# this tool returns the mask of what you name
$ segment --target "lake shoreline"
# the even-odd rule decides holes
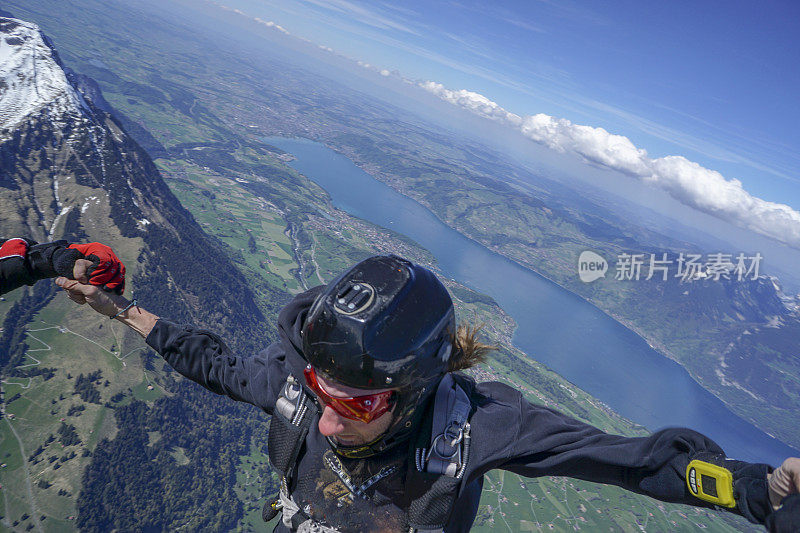
[[[578,297],[638,337],[652,348],[655,352],[679,365],[698,385],[718,399],[731,411],[768,435],[792,447],[800,447],[800,441],[796,442],[782,440],[771,433],[748,415],[739,411],[737,404],[729,402],[713,389],[709,388],[699,379],[697,374],[683,363],[680,359],[658,341],[650,338],[633,324],[613,313],[602,308],[598,304],[533,267],[505,254],[489,243],[483,243],[464,233],[440,217],[438,213],[430,206],[407,194],[402,190],[395,187],[392,182],[380,178],[380,172],[374,171],[361,161],[354,158],[354,154],[341,151],[338,147],[325,141],[318,141],[311,139],[293,137],[292,139],[316,142],[349,159],[357,167],[377,181],[385,185],[401,195],[417,203],[429,212],[443,224],[478,245],[486,248],[525,269],[537,275],[558,287]],[[536,360],[540,363],[547,365],[542,361]],[[515,344],[518,349],[522,348]]]
[[[675,358],[654,346],[646,336],[585,298],[538,271],[462,233],[445,222],[428,206],[396,189],[364,168],[349,156],[326,143],[304,138],[284,138],[280,140],[308,145],[312,144],[324,149],[327,155],[310,146],[301,149],[301,155],[294,153],[295,161],[302,166],[305,157],[306,169],[294,168],[323,189],[336,207],[352,215],[403,234],[430,252],[444,273],[479,292],[486,294],[494,299],[504,312],[515,319],[514,347],[526,354],[544,355],[546,357],[532,359],[562,376],[566,380],[583,390],[621,416],[647,428],[655,429],[672,425],[683,425],[688,427],[705,428],[720,435],[715,439],[721,442],[738,443],[740,448],[749,449],[745,454],[760,456],[772,449],[774,461],[779,456],[793,452],[775,451],[777,448],[792,448],[785,443],[775,438],[752,422],[732,410],[732,406],[701,384],[692,373]],[[499,263],[492,267],[509,273],[514,269],[533,277],[527,281],[519,280],[521,291],[524,285],[527,290],[536,287],[538,299],[552,307],[547,307],[547,314],[555,316],[549,309],[559,309],[564,312],[578,312],[581,322],[577,322],[572,326],[597,326],[596,322],[586,323],[588,311],[574,308],[579,305],[591,304],[590,308],[615,325],[611,331],[599,330],[601,336],[600,340],[591,342],[611,342],[621,354],[603,362],[608,365],[619,359],[618,368],[625,368],[627,373],[633,372],[637,382],[644,377],[654,383],[637,394],[636,387],[644,386],[644,381],[639,385],[631,386],[628,381],[623,385],[617,384],[621,376],[617,370],[618,379],[611,377],[608,366],[596,368],[587,351],[594,348],[596,344],[586,344],[582,345],[568,342],[561,347],[561,340],[556,341],[558,358],[553,359],[553,341],[538,347],[537,341],[531,347],[531,334],[535,333],[536,328],[526,330],[529,338],[525,339],[520,334],[521,328],[519,318],[522,311],[520,302],[515,299],[515,303],[507,302],[515,308],[513,312],[504,304],[500,304],[503,298],[508,299],[508,292],[496,293],[497,287],[488,290],[483,286],[489,281],[481,276],[478,271],[471,272],[473,279],[463,278],[464,272],[458,273],[458,268],[442,264],[445,258],[452,263],[453,259],[452,254],[456,248],[462,253],[476,253],[451,240],[453,246],[448,246],[449,250],[442,249],[440,244],[425,244],[413,236],[415,231],[424,240],[443,238],[443,232],[452,232],[452,239],[462,239],[475,249],[481,249],[496,258],[491,260],[484,256],[483,261],[495,261],[499,260],[507,262],[505,268]],[[354,184],[365,190],[372,187],[367,182],[357,180],[367,180],[387,189],[385,194],[376,189],[371,192],[379,201],[386,200],[392,194],[398,195],[398,201],[387,207],[378,215],[363,214],[357,211],[363,210],[363,202],[352,207],[341,205],[341,199],[334,199],[334,196],[344,194],[348,201],[355,199]],[[665,367],[653,361],[653,356],[643,357],[639,363],[634,362],[642,349],[656,355],[655,359],[671,362]],[[437,221],[442,230],[427,226],[425,233],[419,234],[419,222],[430,217],[431,224]],[[329,173],[333,170],[329,167],[336,167],[339,174],[335,177],[329,177],[320,182],[318,172]],[[530,314],[522,315],[541,321],[542,315],[535,315],[543,310],[531,308]],[[355,178],[347,168],[338,165],[350,165],[356,171],[361,173],[365,178]],[[571,353],[584,354],[565,363],[562,355]],[[759,435],[773,439],[773,444],[761,443]],[[558,293],[577,298],[560,301]],[[404,198],[409,205],[401,206],[400,198]],[[388,216],[395,217],[384,222],[377,221]],[[589,368],[593,372],[587,381],[586,372]],[[669,392],[664,392],[664,386],[675,387]],[[625,402],[626,407],[620,411],[620,401]],[[416,218],[413,222],[409,219],[403,219],[410,215]],[[265,141],[274,144],[279,140],[272,136],[273,141]],[[631,339],[634,339],[643,346],[632,344]],[[345,185],[350,187],[345,194],[342,189]],[[342,157],[342,163],[336,162],[335,157]],[[543,283],[549,284],[550,289],[544,289]],[[546,319],[540,325],[536,322],[538,328],[547,323]],[[742,450],[737,450],[736,455],[742,456]],[[451,257],[439,255],[443,253],[449,253]],[[597,317],[589,316],[591,320],[597,321]],[[674,395],[686,390],[680,397]],[[418,215],[413,212],[417,209],[421,209]],[[712,399],[717,405],[708,404]],[[657,394],[666,394],[663,399]],[[370,200],[365,200],[369,204],[375,204]],[[696,410],[702,405],[701,413]],[[564,364],[572,366],[562,368]],[[567,331],[567,337],[562,338],[572,337]],[[574,370],[581,365],[581,370]],[[291,151],[283,146],[278,147]],[[607,372],[603,379],[603,371]],[[314,169],[315,164],[320,168]],[[416,223],[416,230],[412,227]],[[463,265],[470,265],[469,261]],[[678,373],[686,377],[681,378]],[[748,425],[751,429],[745,430]]]

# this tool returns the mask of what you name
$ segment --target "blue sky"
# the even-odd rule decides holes
[[[348,57],[401,74],[406,79],[434,81],[443,87],[427,89],[444,99],[475,111],[475,93],[497,103],[501,111],[519,115],[503,122],[523,130],[525,117],[539,113],[627,137],[625,147],[608,137],[579,138],[581,131],[552,122],[535,124],[531,138],[559,143],[585,158],[614,168],[644,180],[655,167],[660,174],[658,186],[686,205],[800,248],[800,103],[800,2],[650,2],[632,1],[578,2],[555,0],[487,1],[275,0],[215,0],[219,3],[278,24],[289,32]],[[541,137],[560,127],[557,140]],[[704,172],[695,176],[690,164],[698,163]],[[665,156],[684,156],[685,161],[659,160]],[[793,210],[777,209],[771,202],[789,205]],[[469,90],[467,97],[449,91]],[[741,181],[729,187],[722,179]]]
[[[503,2],[444,1],[364,2],[356,0],[221,0],[225,4],[279,23],[293,34],[383,68],[399,70],[406,78],[434,80],[452,89],[466,89],[482,94],[516,114],[544,113],[626,136],[652,156],[681,155],[742,182],[753,195],[800,208],[800,97],[800,2],[643,2],[635,1],[577,2],[542,0]]]

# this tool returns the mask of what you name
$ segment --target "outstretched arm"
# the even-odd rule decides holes
[[[39,280],[61,276],[73,279],[80,279],[84,282],[99,286],[106,290],[121,294],[124,290],[125,268],[110,248],[99,243],[79,244],[70,244],[64,240],[48,243],[39,244],[32,240],[20,238],[0,239],[0,295],[24,285],[32,285]],[[79,264],[80,260],[86,263]]]
[[[67,241],[60,241],[53,243],[39,244],[34,241],[20,238],[3,239],[0,248],[0,295],[24,285],[32,285],[39,280],[60,275],[72,277],[75,261],[84,257],[78,250],[69,249]]]
[[[697,460],[711,466],[696,463],[695,479],[699,480],[702,472],[712,475],[721,472],[712,467],[719,467],[730,473],[730,477],[720,476],[720,480],[727,479],[728,487],[719,486],[718,497],[727,488],[733,497],[724,502],[728,510],[740,514],[752,522],[763,524],[773,510],[768,489],[768,476],[773,470],[771,466],[727,459],[723,450],[709,438],[692,430],[683,428],[669,428],[645,437],[634,438],[608,434],[596,428],[553,410],[530,404],[517,392],[501,384],[480,385],[493,388],[491,396],[497,400],[476,413],[491,420],[491,427],[518,427],[517,434],[508,436],[507,443],[490,452],[488,468],[500,468],[530,477],[557,475],[616,485],[660,500],[713,508],[724,503],[704,497],[703,490],[691,489],[690,462]],[[474,431],[482,425],[473,423]],[[477,439],[473,436],[473,447]]]
[[[180,326],[160,318],[121,296],[103,291],[93,286],[61,277],[56,280],[56,284],[67,292],[68,297],[80,305],[88,304],[99,313],[126,324],[138,333],[179,373],[213,392],[255,405],[271,413],[278,394],[278,389],[287,376],[283,366],[282,352],[276,344],[271,347],[268,356],[243,358],[233,355],[220,337],[212,333],[189,326]]]

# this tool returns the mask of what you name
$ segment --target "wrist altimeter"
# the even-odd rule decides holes
[[[733,488],[733,475],[731,471],[721,466],[699,460],[692,460],[688,465],[686,471],[686,481],[689,489],[694,496],[700,499],[723,507],[732,508],[736,507]]]

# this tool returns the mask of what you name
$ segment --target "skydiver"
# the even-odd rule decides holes
[[[278,315],[279,340],[252,358],[233,355],[219,336],[192,326],[180,326],[153,314],[120,295],[125,281],[114,280],[110,288],[88,273],[98,260],[77,258],[72,276],[63,274],[55,280],[73,301],[129,325],[178,372],[215,393],[252,404],[270,414],[269,459],[282,478],[278,499],[265,506],[265,519],[283,512],[274,531],[468,531],[476,516],[485,473],[498,468],[529,477],[557,475],[616,485],[664,501],[731,511],[774,532],[800,532],[800,458],[787,458],[780,467],[729,459],[718,445],[700,433],[686,428],[666,428],[644,438],[612,435],[555,411],[529,402],[515,389],[499,382],[477,382],[458,371],[481,359],[485,349],[468,330],[456,329],[452,300],[445,288],[431,271],[396,256],[378,256],[362,261],[325,286],[319,286],[296,296]],[[0,248],[0,283],[26,278],[9,263]],[[28,281],[51,275],[55,268],[31,267],[23,256]]]

